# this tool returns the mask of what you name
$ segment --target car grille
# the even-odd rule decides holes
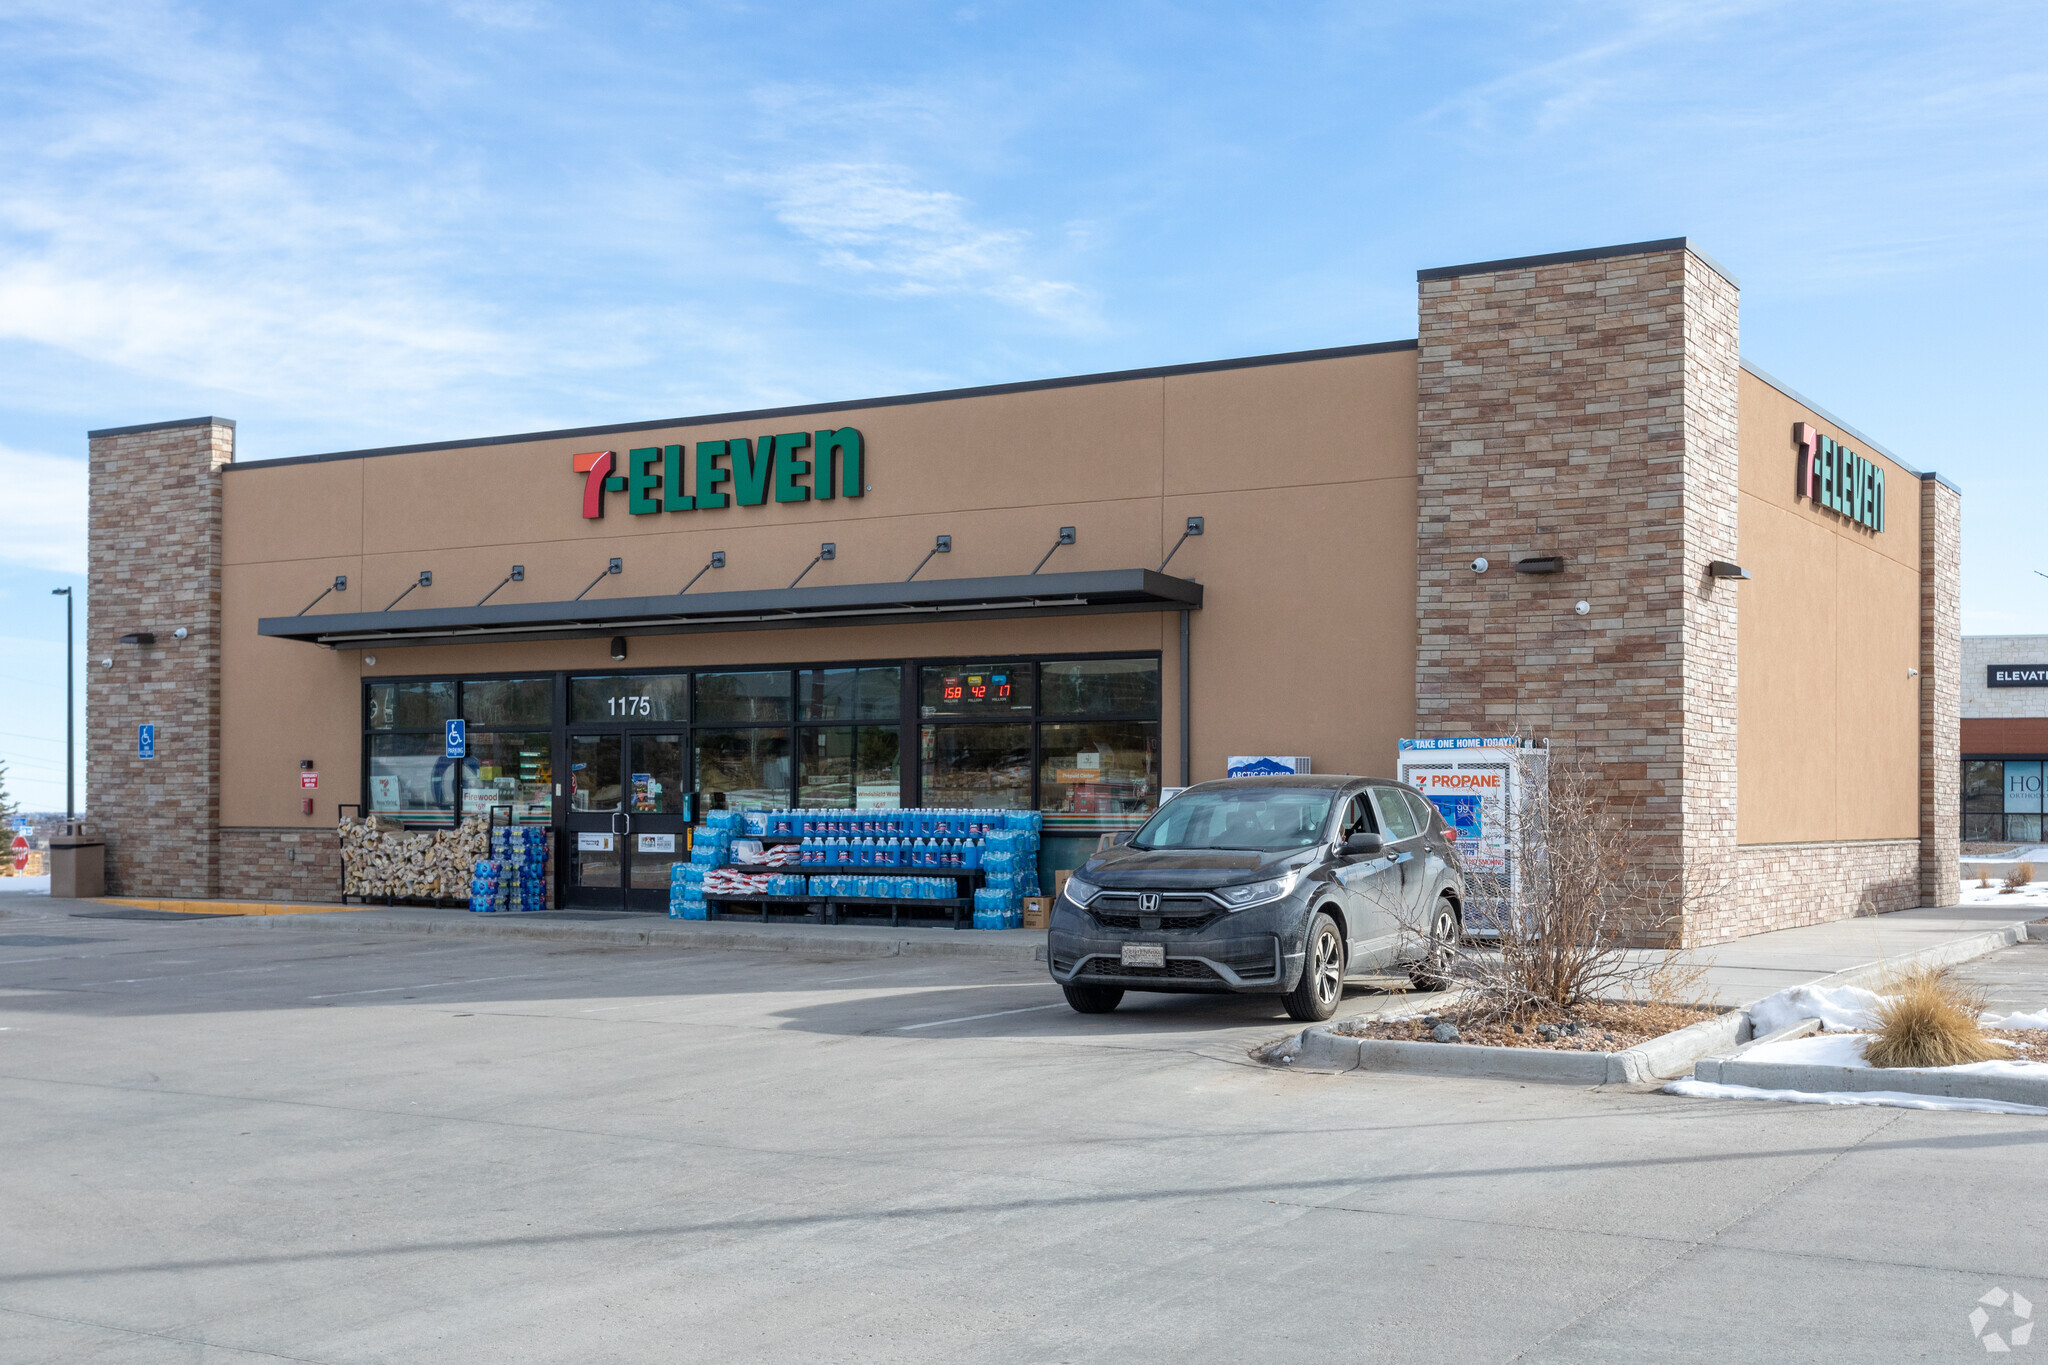
[[[1165,967],[1124,966],[1117,958],[1098,956],[1090,959],[1083,966],[1081,975],[1112,977],[1128,979],[1161,979],[1218,982],[1223,979],[1205,963],[1190,959],[1169,959]]]
[[[1139,896],[1131,893],[1101,893],[1090,905],[1090,912],[1098,922],[1109,928],[1133,930],[1145,927],[1169,930],[1199,930],[1221,918],[1225,911],[1212,900],[1200,895],[1162,896],[1156,925],[1141,925]]]

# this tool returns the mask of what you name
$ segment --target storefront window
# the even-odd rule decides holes
[[[1157,717],[1160,704],[1160,665],[1156,659],[1110,659],[1106,660],[1049,661],[1040,666],[1042,712],[1048,716],[1118,716]]]
[[[800,719],[808,721],[845,721],[868,720],[895,722],[899,714],[901,669],[896,667],[804,669],[797,672]]]
[[[1028,715],[1034,708],[1032,669],[1029,664],[1007,663],[960,663],[925,667],[921,670],[920,713],[924,718]]]
[[[1157,805],[1160,772],[1159,723],[1154,721],[1043,725],[1040,731],[1040,806],[1047,812],[1103,814],[1129,814],[1147,812]]]
[[[697,789],[703,810],[727,808],[779,808],[787,805],[791,799],[790,784],[791,733],[782,728],[699,729],[693,732]]]
[[[1963,766],[1963,839],[1974,842],[1994,842],[2004,838],[2004,763],[1999,760],[1966,760]]]
[[[444,757],[443,736],[437,732],[429,734],[373,734],[369,744],[369,780],[370,810],[412,823],[450,824],[454,823],[456,770],[459,760]]]
[[[531,732],[469,732],[467,739],[467,756],[463,760],[462,806],[466,815],[485,815],[494,807],[510,807],[517,822],[542,824],[551,820],[553,771],[549,731]]]
[[[703,723],[784,722],[790,720],[791,698],[791,673],[786,670],[722,672],[698,674],[696,680],[697,719]]]
[[[679,722],[686,720],[689,679],[686,675],[622,675],[614,676],[575,678],[570,681],[570,719],[572,723],[631,721]]]
[[[963,724],[922,727],[923,804],[938,807],[1028,809],[1031,805],[1031,726],[1023,724]]]
[[[451,681],[429,681],[425,682],[379,682],[368,685],[368,705],[367,728],[373,730],[416,729],[438,729],[444,721],[455,717],[455,684]]]
[[[620,806],[623,792],[621,758],[622,736],[615,734],[570,736],[568,746],[569,768],[567,788],[569,809],[578,812],[602,812],[616,810]]]
[[[2019,842],[2039,842],[2042,836],[2043,788],[2042,762],[2038,761],[2021,761],[2009,760],[2004,763],[2005,825],[2004,836],[2007,840]]]
[[[891,809],[901,805],[900,735],[897,727],[865,726],[861,727],[824,727],[799,731],[800,764],[798,802],[801,807]]]
[[[553,679],[540,678],[465,681],[462,685],[462,713],[469,726],[549,726],[552,720]]]

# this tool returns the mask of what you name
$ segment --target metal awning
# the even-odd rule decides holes
[[[1204,597],[1201,584],[1146,569],[1114,570],[639,597],[260,618],[258,634],[340,648],[674,634],[931,621],[990,619],[1198,609]]]

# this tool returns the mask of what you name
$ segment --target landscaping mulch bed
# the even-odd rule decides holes
[[[1961,847],[1961,857],[1994,857],[2016,852],[2021,846],[2016,843],[1964,843]]]
[[[1454,1010],[1410,1018],[1342,1021],[1332,1031],[1344,1036],[1405,1041],[1438,1041],[1434,1030],[1442,1023],[1457,1028],[1455,1043],[1560,1050],[1615,1052],[1726,1013],[1722,1007],[1651,1003],[1596,1002],[1565,1009],[1537,1010],[1522,1020],[1481,1022],[1475,1012]]]

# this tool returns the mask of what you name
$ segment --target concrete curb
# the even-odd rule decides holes
[[[1738,1056],[1702,1059],[1696,1066],[1695,1080],[1767,1090],[1824,1093],[1885,1091],[1952,1098],[1983,1099],[2048,1108],[2048,1076],[2021,1076],[1947,1072],[1939,1069],[1897,1069],[1748,1061]]]
[[[634,923],[544,920],[522,917],[455,914],[439,919],[391,916],[377,912],[353,910],[332,915],[304,914],[247,918],[246,923],[272,929],[551,941],[633,947],[662,947],[710,951],[777,951],[846,958],[909,957],[971,957],[1028,964],[1045,960],[1044,931],[930,930],[930,937],[908,935],[899,930],[865,930],[857,927],[757,926],[634,915]]]
[[[1694,1025],[1614,1053],[1351,1038],[1332,1033],[1330,1024],[1304,1029],[1294,1057],[1314,1070],[1385,1070],[1448,1075],[1480,1075],[1587,1084],[1651,1084],[1682,1077],[1713,1056],[1718,1070],[1725,1071],[1733,1055],[1728,1051],[1753,1039],[1749,1004]],[[1905,967],[1963,962],[2027,939],[2028,925],[2022,922],[1833,973],[1805,984],[1831,986],[1868,984]],[[1774,1084],[1723,1079],[1723,1083],[1782,1089],[1808,1089],[1785,1080]],[[1853,1068],[1812,1067],[1798,1070],[1868,1075]],[[1883,1086],[1838,1084],[1833,1089],[1871,1089]],[[1743,1067],[1760,1068],[1776,1064],[1738,1063]],[[2015,1101],[2048,1104],[2047,1098]],[[1950,1094],[1944,1089],[1914,1093]],[[1771,1036],[1791,1036],[1791,1029]]]

